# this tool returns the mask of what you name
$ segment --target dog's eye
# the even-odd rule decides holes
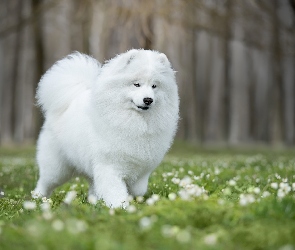
[[[140,84],[139,83],[135,83],[134,86],[136,87],[140,87]]]
[[[152,85],[152,87],[153,89],[157,87],[156,85]]]

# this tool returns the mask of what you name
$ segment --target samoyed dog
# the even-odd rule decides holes
[[[32,191],[33,197],[49,197],[54,188],[64,183],[74,176],[83,175],[89,182],[89,194],[105,201],[107,206],[115,208],[128,206],[128,195],[139,196],[146,194],[150,174],[159,164],[172,143],[177,127],[179,116],[179,100],[175,74],[165,54],[155,51],[134,49],[119,55],[102,65],[92,57],[76,52],[57,62],[49,69],[41,79],[37,91],[37,100],[45,116],[45,121],[37,142],[37,161],[39,168],[39,178],[36,188]]]

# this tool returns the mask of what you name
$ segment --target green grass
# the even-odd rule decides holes
[[[258,152],[250,149],[237,150],[201,149],[178,143],[152,175],[149,182],[149,189],[142,202],[132,201],[131,208],[124,210],[120,209],[113,211],[104,206],[102,202],[94,205],[87,202],[87,183],[82,179],[74,179],[56,190],[51,197],[51,209],[45,213],[41,208],[42,200],[31,200],[30,193],[37,181],[38,173],[34,157],[34,148],[26,149],[0,149],[0,188],[4,193],[4,197],[0,198],[0,249],[127,249],[264,249],[273,249],[290,250],[295,249],[295,174],[295,151],[262,149]],[[69,206],[62,201],[68,190],[75,190],[78,196]],[[24,209],[24,201],[36,201],[37,207],[33,210]],[[152,201],[153,194],[157,194],[161,197],[152,205],[148,205],[146,201]],[[192,183],[188,186],[182,187],[177,183],[182,180]],[[171,192],[178,195],[174,201],[169,199]],[[199,192],[197,197],[187,193],[191,192]],[[279,187],[275,189],[272,183],[277,183]]]

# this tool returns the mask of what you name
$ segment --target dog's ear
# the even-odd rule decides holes
[[[160,53],[159,55],[159,59],[162,64],[168,67],[171,67],[171,65],[167,57],[164,53]]]
[[[135,57],[138,52],[138,50],[134,49],[132,49],[127,52],[126,53],[125,58],[127,59],[126,64],[127,65],[129,65],[131,62]]]

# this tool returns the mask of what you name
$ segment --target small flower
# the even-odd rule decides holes
[[[64,198],[64,203],[69,204],[76,198],[77,192],[75,191],[69,191],[66,195],[65,200]]]
[[[138,196],[137,195],[136,200],[138,203],[142,203],[144,200],[143,196]]]
[[[136,212],[137,209],[136,208],[134,205],[129,205],[126,209],[128,213],[132,213]]]
[[[71,185],[70,189],[73,190],[75,190],[77,186],[77,184],[72,184],[74,185]]]
[[[282,191],[285,192],[286,194],[289,193],[291,190],[291,188],[288,183],[282,183],[284,182],[280,183],[279,187],[280,185],[280,189],[284,190]]]
[[[278,198],[284,198],[286,195],[286,193],[281,189],[279,189],[277,193]]]
[[[52,213],[49,211],[45,211],[45,213],[44,211],[42,215],[45,220],[51,220],[53,217]]]
[[[67,228],[69,232],[73,234],[77,234],[83,232],[87,230],[88,226],[86,222],[82,220],[74,219],[68,219],[66,225],[67,223]]]
[[[149,197],[146,201],[146,202],[149,206],[154,205],[155,201],[154,199],[150,198]]]
[[[255,194],[259,194],[260,192],[260,188],[259,187],[255,187],[253,190],[253,191]]]
[[[176,199],[177,195],[174,193],[170,193],[168,196],[169,200],[171,200],[172,201]]]
[[[148,229],[152,226],[152,222],[151,218],[147,217],[144,217],[140,219],[139,224],[140,228],[146,230],[144,229]]]
[[[270,192],[266,191],[265,190],[262,194],[262,198],[266,198],[266,197],[270,196]]]
[[[47,203],[42,203],[40,206],[41,210],[45,212],[45,211],[49,211],[51,207],[50,208],[50,204],[46,202]]]
[[[240,200],[239,202],[241,206],[245,206],[254,202],[255,202],[255,197],[251,194],[241,194],[240,196]]]
[[[217,241],[217,235],[215,234],[210,234],[204,237],[204,243],[207,245],[215,245]]]
[[[64,228],[64,223],[60,220],[54,220],[52,223],[52,228],[56,231],[62,231]]]
[[[181,189],[178,193],[180,198],[183,200],[190,200],[191,196],[190,195],[185,189]]]
[[[115,210],[111,208],[109,211],[109,213],[112,217],[115,213]]]
[[[93,205],[96,205],[97,204],[97,200],[96,196],[92,195],[89,195],[88,198],[88,202]]]
[[[36,209],[36,203],[32,201],[24,201],[23,205],[24,209],[28,210],[32,210]]]
[[[161,197],[157,194],[153,194],[151,197],[155,202],[159,200],[160,198]]]
[[[178,185],[180,183],[180,179],[178,178],[173,177],[171,180],[172,182],[173,183]]]
[[[192,180],[189,176],[185,176],[181,181],[180,179],[179,185],[180,187],[184,187],[192,183]]]
[[[189,231],[185,230],[180,230],[176,235],[176,240],[181,243],[186,243],[190,241],[191,239],[191,235]]]
[[[236,185],[236,181],[235,180],[231,180],[227,183],[231,186],[235,186]]]
[[[276,189],[278,189],[278,183],[273,182],[273,183],[270,184],[271,188]]]
[[[127,200],[127,202],[130,202],[134,200],[134,197],[132,195],[128,195]]]

